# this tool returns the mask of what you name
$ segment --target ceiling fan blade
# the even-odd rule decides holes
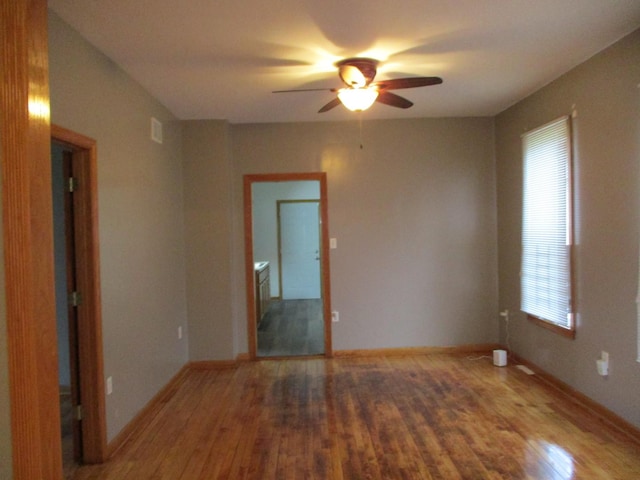
[[[407,78],[390,79],[377,82],[373,85],[379,89],[384,90],[411,88],[435,85],[443,83],[443,80],[439,77],[405,77]]]
[[[323,113],[328,111],[332,109],[341,104],[341,101],[337,97],[322,107],[318,112],[319,113]]]
[[[402,97],[387,91],[381,91],[377,97],[376,101],[387,105],[403,109],[410,108],[413,104],[412,102]]]
[[[336,88],[330,88],[332,89],[324,88],[311,88],[309,89],[296,89],[284,90],[272,91],[272,93],[281,93],[300,92],[321,91],[327,91],[336,92],[339,90]]]

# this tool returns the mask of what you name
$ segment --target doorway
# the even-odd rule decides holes
[[[70,478],[73,471],[82,461],[81,405],[79,375],[77,307],[78,300],[76,294],[76,261],[74,237],[75,228],[73,211],[72,186],[68,179],[73,178],[72,165],[72,151],[61,144],[54,141],[51,148],[52,194],[53,217],[54,263],[57,343],[58,347],[58,368],[61,426],[62,461],[65,478]]]
[[[102,338],[99,268],[97,203],[97,160],[95,140],[63,128],[51,125],[52,183],[54,214],[55,285],[58,346],[60,354],[59,377],[62,425],[63,453],[65,472],[72,470],[75,464],[104,462],[107,457]]]
[[[324,354],[324,325],[322,307],[320,256],[320,240],[319,181],[289,181],[285,182],[261,182],[253,185],[253,231],[254,263],[266,266],[258,274],[257,283],[268,284],[269,288],[264,287],[266,298],[261,287],[256,290],[260,314],[257,318],[257,357],[311,356]]]
[[[280,281],[280,296],[282,300],[301,299],[321,299],[320,264],[320,223],[319,200],[277,200],[278,250]]]
[[[244,180],[245,251],[249,356],[253,359],[265,356],[332,355],[330,301],[328,240],[327,189],[325,173],[307,173],[303,174],[281,174],[245,175]],[[269,335],[288,335],[290,341],[282,341],[278,350],[267,345]],[[298,191],[298,195],[295,199],[281,192],[298,189],[313,185],[317,193],[312,195]],[[269,302],[264,302],[265,283],[269,284]],[[274,190],[266,197],[258,197],[272,186]],[[273,213],[264,213],[264,208]]]

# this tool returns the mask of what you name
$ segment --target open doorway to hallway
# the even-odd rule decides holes
[[[74,240],[74,223],[72,189],[68,179],[72,178],[72,151],[60,143],[53,141],[51,149],[52,191],[54,242],[54,262],[58,356],[58,363],[63,471],[66,478],[71,478],[72,473],[82,460],[82,432],[80,427],[81,415],[78,347],[76,304],[76,260]]]
[[[270,287],[255,290],[262,308],[257,321],[257,353],[258,357],[317,355],[324,354],[324,338],[320,265],[320,205],[318,181],[290,181],[286,182],[265,182],[255,183],[252,190],[253,208],[253,233],[254,263],[263,269],[257,272],[258,277],[269,275],[265,280]]]
[[[329,288],[328,235],[325,174],[245,175],[245,239],[249,348],[250,358],[310,355],[331,355],[331,329]]]
[[[53,206],[56,312],[59,359],[58,374],[61,411],[61,432],[65,475],[68,479],[78,463],[101,463],[107,456],[100,290],[97,203],[97,157],[95,140],[52,124],[51,128],[52,200]]]

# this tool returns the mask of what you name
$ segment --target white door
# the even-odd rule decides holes
[[[296,201],[286,202],[279,202],[279,231],[282,299],[314,299],[321,298],[320,267],[320,254],[319,201]]]

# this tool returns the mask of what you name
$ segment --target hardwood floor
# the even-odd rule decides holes
[[[257,353],[259,357],[319,355],[324,353],[324,326],[321,299],[313,299],[309,300],[276,300],[272,301],[266,314],[258,326],[257,335]]]
[[[447,354],[394,357],[264,360],[218,369],[189,371],[181,384],[144,427],[131,436],[110,461],[104,465],[80,467],[76,479],[160,479],[183,480],[208,479],[511,479],[640,479],[640,444],[607,424],[534,376],[530,376],[514,367],[494,367],[489,359]]]

